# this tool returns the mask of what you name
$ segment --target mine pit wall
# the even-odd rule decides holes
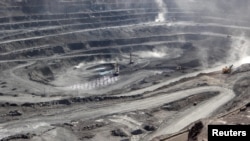
[[[35,46],[44,45],[44,43],[48,43],[55,47],[51,49],[42,48],[37,50],[36,49],[24,52],[17,55],[8,55],[0,56],[2,58],[9,59],[15,57],[19,58],[47,56],[51,56],[55,54],[62,54],[72,50],[86,49],[86,46],[93,48],[106,47],[114,45],[126,45],[125,42],[136,43],[141,43],[146,40],[151,41],[160,41],[168,39],[170,37],[164,37],[156,40],[152,37],[142,39],[128,40],[123,41],[118,39],[114,41],[114,38],[124,38],[123,31],[120,31],[120,29],[108,30],[103,29],[90,31],[82,33],[77,33],[65,35],[58,35],[49,36],[49,35],[56,33],[60,33],[74,30],[75,31],[92,28],[101,27],[123,25],[127,22],[119,22],[115,20],[123,20],[140,17],[141,15],[138,16],[134,15],[137,8],[141,8],[145,9],[145,16],[148,16],[148,21],[153,21],[157,14],[157,4],[153,1],[139,1],[135,2],[131,0],[129,1],[93,1],[69,2],[41,0],[39,1],[22,0],[24,1],[8,1],[12,4],[19,8],[25,6],[26,12],[31,12],[35,6],[37,11],[33,11],[31,15],[23,16],[3,17],[1,21],[12,22],[10,25],[1,24],[0,28],[5,29],[15,29],[30,28],[40,26],[58,25],[63,24],[63,25],[71,23],[69,22],[85,23],[86,21],[90,24],[69,26],[62,29],[48,29],[40,31],[34,31],[30,33],[26,33],[15,35],[11,35],[4,38],[2,40],[8,40],[21,38],[25,37],[46,35],[50,37],[42,37],[39,39],[30,39],[22,41],[15,41],[8,43],[2,43],[0,50],[1,52],[5,52],[16,49],[31,48]],[[180,27],[176,29],[170,29],[165,26],[157,26],[150,29],[136,28],[129,35],[137,37],[143,35],[147,32],[148,35],[163,34],[170,33],[175,33],[179,31],[184,32],[204,32],[209,31],[209,32],[238,35],[242,34],[244,32],[246,36],[250,35],[249,31],[245,29],[237,30],[233,28],[229,29],[225,27],[206,26],[199,25],[195,26],[190,26]],[[190,21],[194,20],[205,24],[209,20],[196,17],[206,13],[212,14],[212,11],[206,12],[207,8],[204,12],[197,14],[188,13],[183,14],[179,13],[171,13],[167,14],[170,18],[175,17],[175,20]],[[84,10],[91,12],[98,11],[90,14],[88,13],[84,14],[70,13],[70,15],[65,11],[64,7],[79,7],[83,5],[88,5],[89,9],[82,8],[77,10],[84,13]],[[178,8],[182,10],[191,10],[184,6],[177,0],[176,2],[165,0],[167,4],[168,9],[174,8]],[[116,11],[112,12],[100,12],[103,10],[111,10],[116,9],[127,8],[134,9],[134,11],[126,13]],[[218,7],[227,8],[231,6],[223,3],[224,1],[216,2]],[[28,22],[36,19],[47,19],[49,21],[35,22]],[[131,22],[128,21],[127,24],[139,22],[140,23],[144,21],[142,18]],[[95,22],[100,20],[104,22],[112,20],[110,23],[92,24]],[[222,41],[216,45],[228,47],[230,46]],[[200,9],[194,3],[191,7],[195,11]],[[243,9],[245,9],[244,5],[246,1],[241,2],[237,2],[237,5],[243,6]],[[51,11],[50,5],[56,5],[60,9],[54,8],[52,9],[56,11]],[[89,41],[97,38],[100,36],[107,38],[94,41]],[[65,18],[65,20],[55,21],[50,21],[56,18],[60,19]],[[47,15],[39,12],[47,11],[52,13]],[[56,45],[66,41],[66,45],[62,46]],[[15,23],[15,21],[28,21],[25,23]],[[186,40],[193,37],[187,35],[188,36],[183,38]],[[99,51],[89,51],[94,53],[104,51],[100,49]],[[72,17],[75,18],[81,18],[75,20],[67,19]],[[231,0],[232,3],[236,4],[236,0]],[[145,46],[145,48],[153,48],[150,46]],[[220,21],[222,24],[227,23],[224,21]],[[109,49],[111,50],[106,52],[112,52],[115,50]],[[102,17],[105,16],[114,16],[116,17]],[[100,31],[105,34],[100,35]],[[198,34],[195,38],[200,38]],[[83,45],[73,45],[78,43]],[[150,11],[154,13],[146,13]],[[136,47],[141,49],[141,46]],[[239,24],[237,21],[235,24]],[[212,60],[209,57],[208,60]],[[213,54],[212,52],[208,54]]]
[[[21,71],[24,69],[29,72],[32,71],[39,72],[39,74],[40,74],[46,78],[47,78],[48,76],[49,80],[54,80],[54,76],[59,73],[65,72],[68,69],[73,69],[73,68],[81,63],[84,63],[89,62],[89,63],[93,62],[97,60],[110,60],[115,57],[111,55],[104,55],[102,56],[90,56],[76,57],[63,59],[57,60],[58,59],[47,61],[38,61],[30,66],[25,67],[27,68],[22,68]],[[42,72],[43,69],[44,68],[49,71],[46,72]],[[16,64],[18,63],[14,63],[12,64]]]
[[[144,0],[136,1],[136,4],[133,0],[121,1],[123,0],[116,1],[118,0],[111,0],[113,1],[107,0],[98,0],[94,1],[88,0],[79,2],[73,1],[65,2],[58,0],[52,0],[54,1],[46,0],[13,0],[9,1],[4,1],[5,3],[21,7],[26,5],[24,12],[29,12],[38,13],[46,11],[48,11],[52,13],[57,12],[76,12],[81,10],[87,10],[86,11],[95,9],[96,10],[103,10],[114,9],[118,6],[126,6],[130,8],[146,8],[144,7],[151,8],[157,8],[157,5],[155,1],[149,0]],[[247,13],[247,6],[249,5],[249,1],[245,0],[238,1],[236,0],[232,0],[228,1],[226,0],[222,0],[218,1],[214,0],[206,2],[202,1],[202,3],[198,1],[199,2],[188,3],[182,0],[173,1],[169,0],[162,0],[168,5],[165,5],[169,8],[173,7],[191,9],[199,9],[197,10],[203,9],[203,10],[205,14],[208,10],[210,13],[214,13],[216,14],[220,13],[237,14]],[[230,9],[233,6],[241,7],[241,10],[238,12]],[[213,9],[209,6],[213,4],[217,6],[217,7]],[[90,4],[95,6],[89,7]],[[113,6],[109,5],[113,3]],[[69,7],[71,6],[72,8]]]
[[[12,62],[0,63],[0,71],[4,71],[19,65],[27,63],[28,62],[22,61],[18,62]]]
[[[14,5],[19,6],[24,13],[44,13],[45,11],[49,13],[69,13],[82,11],[103,10],[119,9],[120,7],[121,6],[131,8],[142,8],[146,7],[151,8],[155,8],[156,4],[150,0],[146,0],[135,3],[134,2],[130,0],[128,1],[124,1],[124,3],[118,3],[120,4],[115,3],[118,1],[108,1],[110,2],[104,1],[94,1],[88,0],[79,2],[75,1],[65,2],[58,0],[52,0],[54,1],[46,0],[23,0],[20,2],[8,2]],[[105,4],[108,3],[110,4]]]
[[[7,3],[11,3],[17,9],[26,10],[25,13],[32,13],[31,15],[21,16],[3,17],[1,21],[6,22],[13,22],[9,25],[2,24],[0,28],[5,29],[15,29],[30,28],[40,26],[59,25],[61,24],[66,25],[71,22],[84,23],[88,20],[89,24],[82,25],[68,26],[67,28],[59,29],[48,29],[40,31],[34,31],[30,33],[25,33],[6,37],[1,40],[8,40],[21,38],[25,37],[47,35],[75,30],[75,31],[92,28],[101,27],[123,25],[127,22],[116,22],[116,19],[123,20],[140,17],[141,15],[137,16],[132,14],[137,14],[136,9],[140,8],[145,9],[139,12],[144,13],[148,18],[149,21],[154,21],[154,19],[157,15],[157,11],[158,7],[155,1],[146,0],[141,0],[135,2],[131,0],[127,1],[107,0],[87,1],[75,2],[77,1],[63,2],[59,0],[52,1],[44,0],[24,0],[18,1],[12,0],[14,1],[4,1]],[[1,48],[1,52],[5,52],[16,49],[30,48],[48,43],[55,47],[51,49],[43,48],[36,50],[26,51],[17,55],[10,55],[0,56],[2,58],[9,59],[15,57],[19,58],[51,56],[55,54],[62,54],[72,50],[88,49],[85,47],[96,48],[106,47],[114,45],[126,45],[125,42],[136,43],[141,43],[145,41],[162,41],[170,38],[166,36],[162,38],[157,37],[157,40],[152,37],[139,39],[141,38],[128,40],[128,39],[123,40],[124,37],[123,32],[118,29],[110,30],[101,29],[103,30],[95,30],[82,33],[63,35],[55,35],[47,37],[42,37],[39,39],[30,39],[22,41],[15,41],[8,43],[2,43]],[[249,31],[244,29],[240,30],[231,28],[224,27],[206,26],[198,25],[196,26],[190,26],[180,27],[176,29],[165,27],[167,26],[156,26],[146,30],[142,28],[136,28],[129,34],[132,36],[137,37],[145,34],[145,32],[150,35],[160,34],[173,33],[180,31],[185,32],[204,32],[209,31],[209,32],[238,35],[244,32],[246,36],[250,35]],[[213,15],[213,12],[206,9],[199,14],[195,13],[171,13],[167,14],[170,18],[175,17],[175,20],[190,21],[194,20],[202,23],[206,23],[208,19],[203,19],[196,16],[201,16],[206,13]],[[168,9],[175,8],[183,10],[190,10],[182,4],[180,0],[174,1],[164,0]],[[216,1],[212,1],[218,6],[216,8],[228,9],[231,5],[222,1],[218,2]],[[100,11],[119,9],[124,9],[126,8],[133,9],[134,11],[126,13],[116,11],[112,12],[102,12]],[[247,1],[236,2],[235,0],[230,0],[231,3],[241,6],[244,11]],[[108,52],[117,52],[111,49],[109,51],[100,49],[101,50],[91,51],[87,53],[98,53],[103,51]],[[144,47],[150,50],[154,46],[135,46],[134,49],[139,50]],[[225,44],[226,40],[221,40],[223,41],[215,43],[219,46],[223,46],[228,47],[229,45]],[[100,20],[104,22],[112,20],[113,23],[105,23],[93,25],[93,23]],[[198,6],[193,3],[189,7],[195,11],[202,10],[195,6]],[[190,38],[198,39],[200,35],[196,35],[193,37],[188,35],[183,39],[187,40]],[[76,12],[96,12],[89,14],[90,13],[83,14],[71,13]],[[49,21],[40,21],[32,22],[32,20],[36,20],[39,19],[45,19]],[[62,46],[58,46],[57,44],[66,41],[66,45]],[[93,40],[100,36],[104,37],[107,39]],[[65,18],[65,20],[51,21],[49,20],[56,19],[56,18],[61,19]],[[26,21],[26,23],[15,23],[15,21]],[[43,13],[41,13],[45,11],[52,13],[47,15]],[[216,50],[211,49],[210,55]],[[67,19],[66,18],[77,18],[76,20]],[[138,23],[142,22],[142,19],[138,19]],[[230,14],[235,11],[226,11]],[[74,7],[76,11],[71,11]],[[113,39],[116,37],[123,39]],[[52,8],[49,6],[56,6],[57,6]],[[88,8],[84,8],[87,4]],[[64,10],[66,6],[68,10]],[[225,21],[221,21],[221,23],[225,23]],[[99,35],[101,31],[103,35]],[[127,48],[123,49],[127,52]],[[106,16],[112,16],[110,17],[104,17]],[[239,24],[237,21],[235,24]],[[184,38],[179,36],[178,38]],[[208,60],[212,60],[209,57]]]
[[[197,2],[187,6],[183,3],[186,0],[164,0],[167,4],[168,10],[177,11],[172,8],[179,8],[179,11],[184,11],[193,10],[197,13],[168,13],[166,19],[172,22],[171,20],[188,22],[193,21],[198,24],[168,27],[167,25],[157,25],[127,26],[133,24],[140,24],[150,22],[154,22],[159,10],[159,8],[154,0],[141,0],[137,1],[131,0],[88,0],[79,2],[73,1],[63,2],[60,0],[25,0],[19,1],[13,0],[4,2],[11,3],[12,7],[0,8],[1,11],[8,10],[14,15],[10,17],[2,17],[0,20],[0,29],[5,30],[27,30],[35,27],[60,26],[54,29],[45,29],[37,31],[31,31],[27,33],[11,34],[13,33],[0,33],[6,37],[0,38],[0,53],[7,53],[14,50],[28,49],[28,50],[6,55],[0,55],[0,59],[11,59],[47,57],[80,51],[87,51],[84,53],[118,53],[118,49],[108,47],[128,45],[128,47],[121,47],[121,51],[128,54],[132,46],[134,51],[151,51],[160,46],[156,45],[142,45],[142,43],[152,42],[169,41],[177,40],[177,43],[166,43],[162,44],[172,48],[179,47],[184,50],[196,51],[202,48],[209,47],[207,59],[211,65],[227,57],[228,52],[234,39],[232,38],[227,38],[227,35],[237,36],[241,35],[250,36],[249,28],[238,28],[226,26],[227,25],[249,26],[250,20],[241,13],[249,13],[246,6],[249,6],[249,0],[244,0],[240,1],[236,0],[221,0],[203,1],[204,3]],[[59,59],[39,61],[32,65],[27,67],[31,73],[35,73],[31,80],[41,83],[48,83],[54,80],[55,74],[62,72],[84,61],[88,62],[105,59],[111,59],[119,56],[109,54],[101,56],[75,57],[64,59]],[[54,105],[65,105],[78,104],[111,100],[134,100],[141,97],[100,97],[64,99],[62,100],[40,103],[26,103],[20,106],[27,107],[44,107]],[[247,99],[249,91],[249,77],[239,80],[238,84],[234,86],[234,90],[238,96],[234,102],[238,102],[242,99]],[[191,56],[195,58],[181,62],[181,66],[196,67],[201,65],[196,56]],[[4,70],[26,62],[17,62],[15,63],[0,63],[0,71]],[[34,36],[45,36],[38,39],[17,40],[5,43],[4,41],[16,39],[29,38]],[[225,34],[224,38],[213,35],[199,35],[204,32]],[[170,36],[161,34],[175,34],[179,32],[195,32],[195,34],[179,35]],[[220,20],[205,18],[205,16],[225,17],[229,20]],[[77,33],[71,33],[66,35],[63,33],[74,31],[86,30],[91,29],[93,30]],[[36,46],[42,46],[45,44],[49,44],[49,48],[30,49]],[[237,6],[242,8],[239,12],[232,10],[232,6]],[[216,23],[221,26],[204,25],[208,23]],[[114,10],[122,9],[123,11],[117,11],[101,12],[107,10]],[[212,7],[211,2],[216,4],[215,9],[209,9]],[[183,59],[193,54],[183,54]],[[131,12],[125,12],[127,8],[132,9]],[[71,12],[91,12],[82,14]],[[181,43],[179,39],[183,39],[187,43]],[[236,103],[227,103],[229,107]],[[238,19],[243,19],[248,21],[238,21]],[[234,16],[224,16],[229,14]],[[140,44],[133,46],[130,44]],[[119,28],[116,26],[125,26]],[[22,67],[20,71],[24,71]],[[18,16],[19,14],[25,16]],[[112,27],[108,29],[104,28]],[[159,35],[156,37],[152,36]],[[127,38],[134,37],[130,39]]]
[[[69,44],[77,43],[82,42],[87,44],[85,45],[89,45],[94,47],[98,47],[102,46],[106,44],[106,47],[108,44],[110,45],[114,44],[111,42],[107,40],[107,41],[99,41],[99,43],[97,41],[96,43],[92,41],[93,42],[84,42],[84,40],[82,40],[80,41],[79,39],[83,39],[85,38],[84,37],[88,36],[88,39],[85,39],[86,40],[96,39],[96,37],[92,33],[86,32],[88,33],[80,33],[76,36],[78,36],[78,39],[72,37],[72,35],[60,35],[48,38],[49,37],[44,37],[40,39],[35,39],[24,41],[19,41],[8,43],[4,43],[1,48],[2,52],[7,52],[8,50],[19,49],[28,48],[26,49],[36,46],[42,46],[45,42],[47,43],[54,44],[58,43],[59,45],[63,40],[69,42]],[[108,35],[107,34],[105,35],[104,33],[103,37],[109,38],[113,38],[113,36],[117,35],[119,38],[119,33],[118,33],[114,31],[114,32]],[[187,30],[186,32],[194,31],[195,30],[199,30],[192,27],[187,28],[186,26]],[[150,30],[154,30],[151,32],[157,32],[157,30],[152,29]],[[138,33],[135,29],[134,33],[135,33],[139,34]],[[218,31],[217,28],[213,29]],[[229,32],[223,32],[226,34]],[[191,37],[186,37],[186,39],[187,39]],[[211,27],[210,32],[212,29]],[[100,44],[100,42],[101,42],[103,43]],[[185,28],[182,29],[185,30]],[[119,44],[119,39],[118,42]],[[162,28],[164,28],[163,26]],[[172,32],[174,32],[173,30]],[[164,34],[163,32],[162,34]],[[109,42],[111,43],[107,43]],[[204,31],[204,28],[203,29]]]

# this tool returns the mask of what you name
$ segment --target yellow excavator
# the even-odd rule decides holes
[[[233,71],[232,70],[233,65],[229,66],[230,67],[227,66],[222,69],[222,73],[225,74],[229,74]]]

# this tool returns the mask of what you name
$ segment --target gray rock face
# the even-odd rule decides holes
[[[127,137],[130,135],[123,129],[117,129],[112,131],[111,132],[113,136]]]
[[[22,114],[20,111],[16,110],[15,111],[11,111],[7,114],[10,116],[21,116]]]

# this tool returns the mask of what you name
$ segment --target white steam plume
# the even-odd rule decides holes
[[[155,22],[163,22],[167,19],[165,19],[167,11],[167,6],[163,0],[156,0],[157,5],[160,10],[156,19],[155,18]]]
[[[239,62],[238,66],[239,65],[247,63],[250,63],[250,56],[249,52],[250,52],[249,46],[250,48],[250,43],[247,37],[244,34],[240,36],[237,40],[233,40],[231,47],[231,50],[229,52],[229,56],[227,61],[239,61]]]

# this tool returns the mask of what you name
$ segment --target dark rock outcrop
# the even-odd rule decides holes
[[[145,125],[144,128],[146,131],[155,131],[156,129],[156,127],[152,125]]]
[[[22,114],[20,111],[16,110],[12,111],[11,111],[7,114],[10,116],[21,116]]]
[[[188,139],[188,141],[198,141],[197,136],[201,133],[201,129],[202,130],[204,126],[202,122],[200,121],[196,123],[195,123],[193,127],[189,130]]]
[[[133,131],[130,133],[133,135],[138,135],[143,134],[143,130],[141,129],[137,129]]]
[[[0,140],[1,141],[8,141],[22,139],[31,139],[34,135],[35,137],[35,134],[31,134],[27,133],[28,134],[19,134],[7,137]]]
[[[113,136],[127,137],[129,136],[128,133],[127,133],[122,129],[114,129],[116,130],[112,130],[111,133]]]

